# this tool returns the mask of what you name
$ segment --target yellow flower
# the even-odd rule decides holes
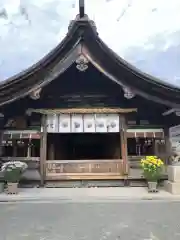
[[[145,171],[150,171],[148,172],[156,171],[157,168],[159,168],[164,165],[164,163],[161,159],[156,156],[146,156],[145,158],[141,159],[141,166],[144,170]]]

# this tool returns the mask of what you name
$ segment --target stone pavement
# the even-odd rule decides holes
[[[173,195],[169,193],[162,189],[157,193],[148,193],[146,188],[140,187],[118,187],[114,188],[108,187],[110,188],[23,188],[19,189],[19,194],[15,195],[8,195],[5,193],[0,193],[0,202],[24,201],[54,201],[58,200],[73,201],[96,201],[129,200],[161,200],[180,201],[180,195]]]
[[[60,202],[34,202],[4,203],[0,203],[0,239],[3,240],[180,240],[180,235],[179,219],[180,213],[180,202],[158,201],[144,201],[96,202]]]

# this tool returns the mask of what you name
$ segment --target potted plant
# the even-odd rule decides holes
[[[18,186],[21,176],[23,173],[27,168],[27,164],[22,162],[16,161],[11,161],[3,164],[1,170],[2,171],[4,176],[4,180],[7,184],[7,193],[12,194],[17,194],[18,192]]]
[[[157,181],[159,180],[162,173],[163,168],[164,164],[162,160],[156,156],[147,156],[141,160],[141,168],[142,166],[144,176],[148,182],[148,188],[149,192],[157,192]]]

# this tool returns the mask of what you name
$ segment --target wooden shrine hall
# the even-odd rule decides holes
[[[180,89],[163,82],[139,71],[115,54],[100,38],[94,22],[89,19],[80,6],[80,14],[70,23],[67,35],[60,44],[42,59],[30,68],[5,81],[0,84],[1,142],[1,161],[17,160],[26,161],[29,167],[23,178],[30,181],[37,180],[44,184],[48,181],[81,181],[135,179],[142,178],[139,166],[140,160],[143,156],[152,155],[159,155],[167,165],[171,152],[168,133],[171,126],[178,124],[178,117],[174,114],[165,114],[169,109],[180,109]]]

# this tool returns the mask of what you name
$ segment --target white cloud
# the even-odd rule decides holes
[[[180,0],[121,0],[86,0],[86,11],[91,19],[95,21],[100,36],[108,45],[112,49],[127,60],[141,69],[160,78],[165,79],[179,85],[180,72],[179,67],[180,62],[175,53],[180,54],[179,46],[180,44]],[[0,78],[5,79],[27,68],[41,58],[60,42],[66,34],[70,20],[75,18],[78,11],[78,0],[0,0]],[[1,11],[4,11],[4,16]]]

